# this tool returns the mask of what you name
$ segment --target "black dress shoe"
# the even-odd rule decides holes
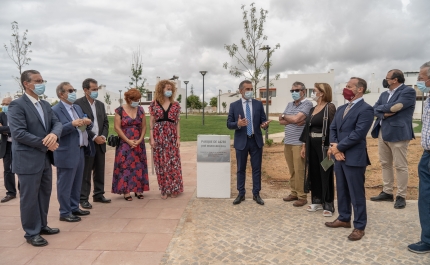
[[[264,202],[259,195],[254,195],[253,198],[254,201],[257,201],[255,202],[261,205],[264,205]]]
[[[45,235],[51,235],[59,233],[61,231],[57,228],[51,228],[47,226],[43,228],[42,228],[40,232],[41,236],[42,234]]]
[[[81,207],[85,209],[92,209],[92,206],[88,201],[84,201],[80,203]]]
[[[400,196],[396,196],[396,201],[394,205],[394,208],[397,209],[401,209],[405,208],[406,204],[406,202],[405,198],[404,198]]]
[[[64,217],[60,217],[59,219],[60,221],[73,222],[77,222],[81,221],[81,218],[78,216],[72,215],[71,213],[71,215]]]
[[[394,201],[393,196],[392,194],[388,194],[382,191],[378,196],[372,197],[369,199],[372,201],[392,201],[390,202]]]
[[[48,241],[44,239],[44,238],[39,235],[37,235],[30,238],[27,238],[27,243],[31,244],[31,245],[36,247],[40,247],[48,245]]]
[[[99,197],[95,197],[93,198],[93,202],[109,203],[111,202],[111,199],[107,199],[103,196]]]
[[[241,202],[245,200],[245,195],[238,195],[237,197],[233,202],[234,205],[240,204]]]
[[[76,211],[72,212],[73,215],[78,216],[82,216],[89,215],[90,213],[90,211],[87,211],[79,209]]]
[[[16,198],[16,196],[8,195],[5,196],[5,197],[1,199],[1,203],[4,203]]]

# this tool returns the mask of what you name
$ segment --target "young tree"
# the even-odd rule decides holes
[[[226,61],[223,65],[224,68],[229,70],[230,74],[236,77],[243,77],[249,80],[253,83],[254,91],[254,96],[256,96],[256,92],[257,86],[260,80],[265,80],[270,77],[265,76],[267,68],[269,68],[272,64],[270,59],[275,50],[279,48],[280,44],[277,45],[269,51],[269,62],[267,62],[267,51],[261,50],[259,49],[263,47],[263,42],[267,40],[268,36],[264,35],[264,25],[268,11],[261,8],[259,12],[260,15],[258,19],[257,9],[255,3],[251,3],[249,11],[245,9],[245,5],[241,6],[243,17],[244,30],[245,32],[245,38],[240,39],[240,46],[241,50],[239,50],[239,46],[235,44],[228,45],[224,45],[224,47],[228,52],[230,57],[236,60],[236,64],[230,66]],[[276,74],[275,79],[279,79],[279,74]],[[259,58],[260,53],[264,54]]]
[[[130,76],[131,80],[132,80],[129,84],[129,88],[135,88],[139,90],[143,98],[146,98],[148,90],[144,88],[144,85],[147,79],[142,76],[142,63],[143,61],[142,56],[140,52],[140,48],[137,49],[137,50],[133,52],[132,57],[132,63],[131,68],[132,76]]]
[[[111,101],[110,95],[107,91],[104,97],[105,102],[108,106],[107,110],[109,114],[111,113],[110,109]]]
[[[30,49],[32,42],[27,40],[27,36],[28,30],[25,30],[21,38],[19,30],[18,22],[15,21],[11,23],[12,27],[13,34],[11,35],[14,39],[10,41],[10,48],[4,43],[4,47],[7,53],[10,58],[16,65],[19,71],[19,77],[12,76],[19,85],[21,90],[21,96],[23,93],[24,89],[21,84],[20,79],[22,72],[23,66],[28,65],[31,58],[27,56],[32,52]]]
[[[219,99],[217,97],[213,97],[210,99],[210,103],[209,103],[211,107],[217,107],[218,103],[217,100]]]
[[[226,102],[222,102],[222,106],[224,110],[224,112],[226,112],[226,108],[227,106]]]
[[[193,85],[191,85],[190,92],[191,95],[194,95],[194,90]]]
[[[189,95],[186,101],[186,104],[187,108],[195,109],[199,109],[200,112],[201,106],[201,102],[198,96],[194,95]]]
[[[180,103],[181,103],[182,98],[182,94],[180,94],[177,98],[177,102]]]

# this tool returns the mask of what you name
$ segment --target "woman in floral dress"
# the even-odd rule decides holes
[[[147,163],[146,151],[145,147],[144,136],[146,132],[146,122],[144,110],[138,105],[142,94],[136,89],[130,89],[123,95],[127,104],[119,107],[115,110],[114,128],[120,138],[120,143],[116,150],[112,183],[112,193],[119,194],[124,194],[124,199],[128,201],[133,201],[130,192],[134,192],[137,199],[144,199],[143,191],[148,191],[149,187]]]
[[[181,164],[179,148],[180,146],[180,129],[179,125],[180,113],[180,107],[179,103],[174,101],[176,90],[175,83],[168,80],[162,80],[157,85],[155,91],[155,100],[151,102],[149,107],[150,117],[150,143],[153,150],[154,162],[160,191],[162,199],[167,199],[168,194],[173,198],[183,191],[183,186]]]

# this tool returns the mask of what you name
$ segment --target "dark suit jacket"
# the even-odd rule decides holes
[[[415,139],[413,130],[412,121],[414,111],[416,102],[416,93],[414,89],[403,84],[394,92],[394,94],[388,103],[387,102],[389,95],[388,91],[383,92],[374,106],[374,114],[377,118],[371,133],[373,138],[378,138],[380,129],[381,127],[380,122],[382,119],[382,137],[384,141],[393,142]],[[390,109],[397,104],[401,104],[401,109],[391,116],[384,119],[384,113],[390,113],[395,112]]]
[[[101,101],[97,100],[95,100],[96,109],[99,131],[98,136],[102,135],[106,137],[107,140],[109,129],[109,124],[107,116],[104,105]],[[83,112],[83,113],[87,114],[88,118],[90,118],[93,123],[94,121],[94,117],[91,108],[90,104],[85,96],[76,100],[74,104],[80,106]],[[93,139],[95,135],[92,131],[88,131],[88,133],[91,139]],[[100,145],[100,146],[103,152],[106,152],[106,144],[105,144]]]
[[[9,125],[13,141],[12,148],[13,157],[12,164],[12,172],[19,174],[35,174],[42,171],[45,165],[45,159],[46,153],[50,151],[43,145],[42,140],[50,133],[55,134],[59,139],[61,135],[62,125],[52,110],[50,104],[44,100],[40,100],[41,105],[44,113],[44,117],[46,128],[44,126],[41,118],[36,108],[29,98],[27,94],[11,102],[8,113]],[[51,163],[53,163],[53,157],[51,157]]]
[[[373,108],[363,100],[359,100],[349,111],[343,119],[343,115],[347,104],[339,107],[330,126],[330,143],[338,143],[337,147],[339,151],[344,153],[345,157],[345,164],[348,166],[365,167],[371,164],[367,153],[366,138],[373,121]]]
[[[230,107],[227,122],[227,127],[230,129],[235,130],[234,139],[234,148],[239,150],[243,150],[245,148],[247,140],[247,130],[246,126],[242,127],[239,130],[237,123],[240,114],[242,119],[246,117],[243,108],[242,99],[241,99],[230,104]],[[252,99],[252,119],[253,123],[254,135],[257,145],[261,148],[263,145],[263,139],[261,130],[260,125],[267,121],[265,112],[264,111],[263,104],[259,100]]]
[[[62,168],[74,168],[79,162],[80,156],[79,137],[79,133],[77,129],[72,124],[72,118],[62,102],[58,102],[52,109],[60,121],[63,125],[63,129],[62,131],[58,149],[54,153],[54,166]],[[95,150],[94,143],[88,133],[88,141],[89,139],[88,147],[85,147],[85,155],[90,156],[95,156]],[[83,118],[84,114],[79,106],[73,105],[74,108],[79,118]],[[87,126],[87,132],[91,130],[94,124],[90,124],[92,125]]]
[[[8,121],[7,116],[4,112],[1,112],[0,115],[0,123],[3,125],[1,126],[0,127],[1,140],[0,151],[0,158],[2,158],[4,157],[6,153],[6,149],[7,141],[8,137],[11,136],[10,131],[10,129],[7,122]]]

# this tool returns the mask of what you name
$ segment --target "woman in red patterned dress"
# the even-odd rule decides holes
[[[149,190],[148,172],[146,152],[144,138],[146,131],[146,120],[143,108],[139,106],[139,101],[141,97],[141,93],[136,89],[130,89],[123,95],[127,104],[119,107],[115,110],[114,128],[120,138],[120,143],[116,150],[112,183],[112,193],[119,194],[124,194],[124,199],[128,201],[133,200],[129,192],[134,192],[137,199],[143,199],[144,197],[142,193]]]
[[[157,85],[155,91],[155,100],[151,102],[149,107],[150,117],[150,143],[153,151],[154,161],[159,187],[162,199],[167,199],[168,194],[173,198],[183,191],[183,186],[181,164],[179,148],[180,146],[180,129],[179,125],[180,113],[180,107],[179,103],[174,101],[176,90],[175,83],[168,80],[162,80]]]

